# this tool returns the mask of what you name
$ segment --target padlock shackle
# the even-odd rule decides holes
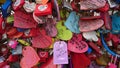
[[[102,33],[100,33],[100,38],[101,36],[102,43],[104,47],[108,52],[109,53],[113,56],[116,57],[114,56],[120,57],[120,55],[119,55],[113,51],[109,49],[109,48],[104,39],[104,37]]]

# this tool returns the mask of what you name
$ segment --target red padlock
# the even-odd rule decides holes
[[[19,56],[17,55],[10,55],[7,60],[7,61],[11,62],[15,62],[19,60]]]
[[[3,34],[5,31],[4,30],[5,29],[5,22],[4,22],[4,19],[2,17],[0,17],[0,34]],[[1,15],[0,15],[1,16]]]
[[[14,10],[18,10],[19,9],[24,5],[25,1],[23,0],[16,0],[13,4],[12,6]]]
[[[102,12],[107,12],[108,11],[110,7],[108,3],[106,3],[104,7],[97,9]]]
[[[92,47],[90,48],[93,48],[96,52],[101,54],[101,52],[100,48],[97,48],[99,47],[92,42],[87,43]]]
[[[39,57],[41,58],[40,61],[41,62],[46,62],[46,61],[48,57],[48,52],[47,52],[42,51],[38,52]]]
[[[117,35],[112,35],[112,41],[115,47],[119,44],[119,37],[118,39]]]
[[[37,16],[50,15],[52,14],[52,6],[51,2],[44,5],[40,4],[38,4],[36,6],[36,10],[35,8],[34,14]]]

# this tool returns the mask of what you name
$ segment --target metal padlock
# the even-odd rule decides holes
[[[5,19],[8,15],[10,15],[12,7],[11,8],[12,2],[11,0],[6,0],[6,1],[1,7],[2,14]]]

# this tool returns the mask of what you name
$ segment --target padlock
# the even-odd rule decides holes
[[[13,56],[14,55],[21,55],[22,53],[22,45],[18,44],[16,48],[17,49],[12,49],[11,51]]]
[[[48,56],[48,52],[47,52],[42,51],[38,52],[39,57],[41,58],[40,62],[46,62],[47,59],[49,55]]]
[[[100,48],[93,43],[94,42],[89,42],[89,44],[91,47],[92,48],[98,53],[101,54],[101,52]]]
[[[7,60],[9,62],[17,62],[19,60],[19,56],[17,55],[10,55]]]
[[[13,4],[12,6],[15,11],[19,9],[24,5],[25,1],[23,0],[16,0]]]
[[[52,6],[51,2],[48,3],[44,5],[41,4],[37,4],[34,12],[36,16],[38,16],[51,15],[52,13]]]
[[[11,8],[12,2],[11,0],[6,0],[6,1],[3,5],[2,3],[1,9],[3,17],[4,18],[5,18],[9,15],[10,15],[12,7]]]
[[[3,34],[5,32],[5,28],[6,27],[5,24],[6,24],[4,20],[2,17],[0,17],[0,34]],[[0,15],[1,16],[1,15]]]
[[[18,42],[23,45],[28,46],[31,44],[26,41],[21,39],[19,39]]]
[[[14,49],[17,47],[18,42],[15,40],[11,40],[8,42],[8,46]]]

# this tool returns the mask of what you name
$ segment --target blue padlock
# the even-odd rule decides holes
[[[12,5],[12,1],[10,0],[6,0],[6,1],[3,5],[2,3],[1,9],[3,17],[4,18],[8,16],[9,14],[10,16]]]
[[[115,34],[120,34],[120,12],[118,12],[112,15],[112,33]]]
[[[16,49],[12,49],[11,51],[13,56],[14,55],[18,55],[22,54],[22,45],[18,44],[20,45],[17,45]]]
[[[24,32],[25,31],[29,29],[20,28],[17,28],[17,31],[22,32]]]
[[[115,0],[116,3],[120,3],[120,0]]]
[[[89,47],[87,53],[89,54],[93,51],[92,48]]]

